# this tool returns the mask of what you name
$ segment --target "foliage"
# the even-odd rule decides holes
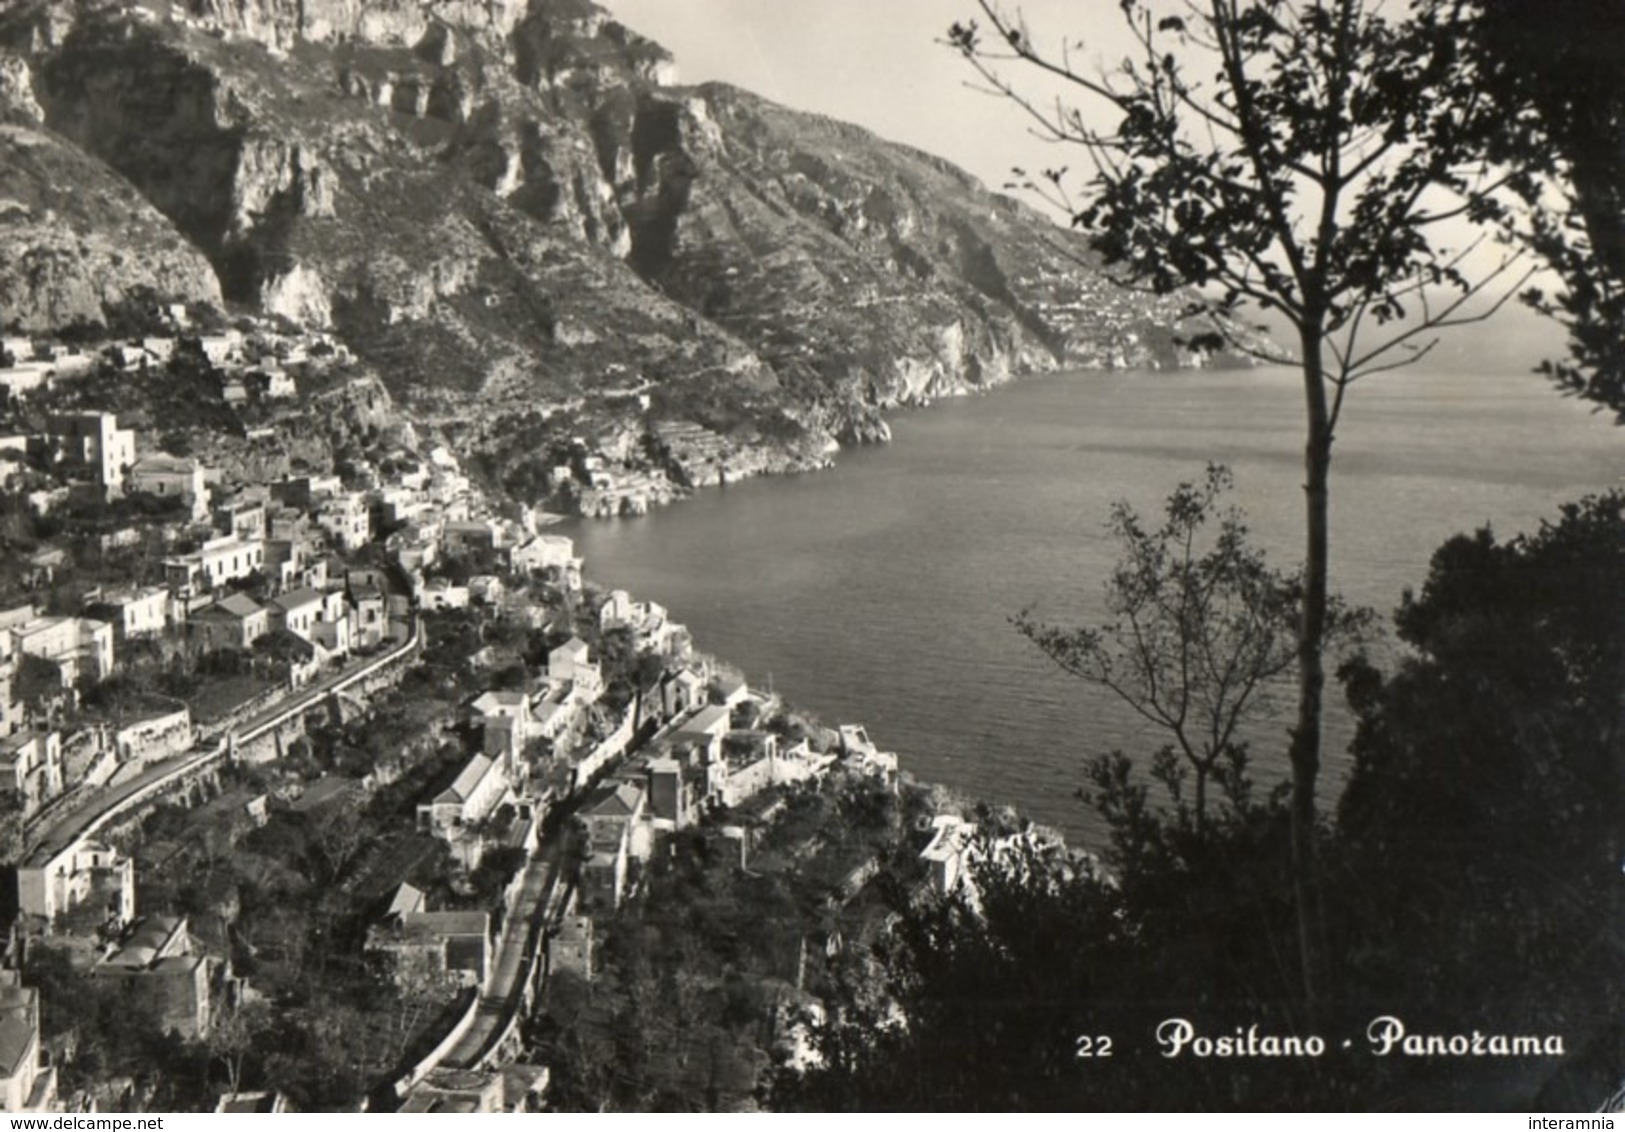
[[[844,937],[862,935],[871,917],[885,912],[840,887],[861,862],[881,859],[895,866],[912,858],[899,845],[898,799],[863,782],[839,779],[788,796],[781,819],[757,832],[742,868],[740,845],[711,826],[679,831],[655,853],[634,900],[597,924],[597,978],[592,984],[550,976],[548,1007],[533,1035],[553,1066],[552,1102],[561,1109],[724,1110],[754,1107],[764,1097],[768,1069],[792,1006],[808,993],[827,993],[831,959]]]
[[[476,906],[490,907],[498,901],[506,887],[526,864],[529,857],[523,848],[511,846],[497,846],[486,851],[481,857],[478,865],[471,873],[469,879]]]
[[[1303,1033],[1303,1021],[1294,1009],[1293,914],[1284,883],[1285,812],[1278,806],[1251,811],[1246,820],[1215,820],[1195,854],[1138,871],[1120,883],[1033,837],[984,841],[971,871],[976,891],[943,898],[893,890],[891,929],[868,949],[850,948],[836,961],[823,1022],[810,1015],[820,1065],[804,1073],[787,1068],[776,1079],[775,1102],[785,1107],[848,1110],[1181,1110],[1226,1107],[1288,1110],[1333,1105],[1341,1087],[1314,1059],[1252,1060],[1241,1074],[1233,1062],[1158,1057],[1157,1028],[1170,1017],[1190,1017],[1211,1033],[1229,1034],[1239,1018],[1275,1034]]]
[[[452,998],[458,985],[456,978],[445,969],[443,958],[424,948],[408,947],[395,951],[388,978],[396,999],[395,1032],[398,1042],[397,1055],[404,1054],[411,1040],[423,1023]]]
[[[245,1001],[239,999],[214,1011],[205,1040],[206,1047],[223,1065],[227,1072],[229,1092],[236,1093],[241,1089],[244,1065],[271,1022],[269,1007],[261,1000]]]
[[[1526,234],[1527,242],[1563,284],[1555,297],[1535,288],[1525,296],[1532,306],[1559,318],[1569,333],[1570,358],[1545,362],[1541,368],[1561,389],[1611,408],[1625,420],[1625,81],[1620,80],[1619,45],[1625,35],[1625,9],[1613,0],[1429,0],[1424,9],[1441,31],[1463,45],[1459,62],[1477,100],[1494,111],[1476,141],[1487,157],[1538,177],[1543,188]]]
[[[1166,499],[1163,525],[1152,530],[1126,501],[1114,505],[1108,526],[1122,553],[1106,585],[1106,603],[1113,620],[1097,628],[1061,628],[1034,619],[1029,611],[1016,618],[1015,626],[1064,671],[1108,690],[1172,740],[1169,748],[1195,777],[1191,814],[1198,832],[1206,821],[1209,780],[1233,792],[1245,768],[1247,726],[1276,715],[1278,683],[1296,665],[1296,625],[1300,617],[1302,582],[1272,569],[1251,542],[1241,513],[1220,503],[1234,484],[1227,468],[1210,464],[1203,484],[1182,483]],[[1359,629],[1362,615],[1334,606],[1328,637],[1345,637]],[[1175,779],[1169,782],[1180,807],[1187,806]]]
[[[1625,641],[1617,627],[1625,622],[1625,499],[1617,494],[1572,503],[1536,533],[1499,543],[1487,529],[1451,540],[1437,551],[1421,594],[1408,594],[1396,618],[1401,636],[1417,652],[1387,679],[1363,667],[1346,673],[1359,718],[1355,769],[1340,808],[1339,827],[1348,861],[1350,949],[1364,983],[1403,985],[1413,1002],[1451,1018],[1471,1017],[1483,1001],[1495,1001],[1501,1014],[1542,1030],[1566,1030],[1575,1045],[1606,1019],[1625,982],[1617,935],[1597,927],[1622,922],[1619,863],[1625,856],[1619,816],[1625,795],[1619,768],[1625,764]]]
[[[1570,1107],[1595,1106],[1618,1079],[1586,1077],[1589,1063],[1617,1076],[1618,1006],[1625,979],[1616,925],[1624,911],[1618,880],[1625,672],[1625,495],[1575,503],[1537,533],[1500,544],[1486,531],[1441,546],[1421,594],[1406,596],[1396,621],[1415,654],[1387,677],[1360,659],[1342,670],[1359,722],[1355,770],[1333,827],[1320,827],[1319,853],[1337,882],[1316,894],[1325,907],[1327,969],[1337,990],[1313,1017],[1302,1010],[1293,955],[1295,922],[1286,875],[1290,821],[1281,800],[1241,793],[1200,831],[1180,805],[1180,759],[1165,754],[1148,784],[1121,754],[1094,764],[1090,794],[1114,833],[1109,880],[1053,855],[1001,856],[990,848],[971,864],[977,898],[927,899],[894,887],[891,934],[832,963],[816,1045],[822,1067],[779,1074],[774,1102],[789,1107],[922,1108],[1276,1109],[1525,1107],[1558,1097]],[[1562,1034],[1569,1059],[1372,1057],[1364,1030],[1377,1013],[1399,1015],[1412,1033]],[[1230,1060],[1157,1057],[1156,1030],[1168,1018],[1189,1018],[1199,1032],[1223,1037],[1256,1022],[1261,1033],[1327,1036],[1324,1058]],[[1108,1034],[1119,1046],[1112,1060],[1072,1058],[1079,1035]]]
[[[340,880],[375,834],[375,830],[348,799],[339,804],[326,806],[318,813],[310,815],[311,851],[325,880],[331,884]]]
[[[1314,834],[1329,615],[1329,481],[1332,447],[1348,392],[1360,379],[1425,357],[1444,328],[1485,318],[1513,295],[1520,283],[1515,255],[1479,272],[1468,248],[1449,248],[1441,225],[1464,215],[1509,235],[1517,214],[1510,201],[1533,192],[1526,175],[1494,171],[1470,142],[1488,119],[1456,61],[1455,42],[1429,22],[1391,15],[1378,0],[1215,0],[1208,5],[1129,0],[1119,4],[1134,44],[1131,59],[1099,77],[1040,45],[1022,21],[978,0],[991,35],[975,22],[953,24],[948,39],[995,90],[1024,107],[1051,138],[1083,149],[1094,166],[1087,202],[1071,211],[1105,261],[1127,281],[1162,294],[1199,287],[1190,309],[1209,318],[1213,330],[1191,344],[1210,348],[1226,341],[1259,358],[1300,368],[1305,406],[1305,560],[1297,649],[1298,706],[1290,745],[1293,884],[1300,920],[1300,961],[1305,1001],[1317,999]],[[1108,126],[1060,102],[1052,112],[1021,93],[1004,68],[1023,65],[1062,82],[1110,118]],[[1274,312],[1293,329],[1298,357],[1251,342],[1228,317],[1243,308]],[[1064,169],[1034,179],[1070,206]]]
[[[96,978],[69,947],[41,942],[29,946],[24,981],[40,990],[42,1042],[58,1052],[59,1091],[65,1095],[79,1089],[92,1089],[124,1076],[131,1080],[138,1106],[154,1111],[193,1111],[201,1109],[206,1099],[208,1052],[201,1046],[161,1032],[132,1009],[126,980]]]
[[[11,863],[20,862],[26,847],[24,824],[25,799],[21,792],[13,788],[0,790],[0,861]]]

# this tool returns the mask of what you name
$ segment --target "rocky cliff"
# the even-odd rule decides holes
[[[727,86],[680,87],[671,56],[585,0],[160,0],[139,4],[24,0],[0,13],[1,157],[0,198],[0,323],[23,331],[127,319],[132,302],[217,302],[335,331],[373,369],[409,414],[453,440],[518,495],[542,495],[565,438],[634,439],[641,460],[679,486],[729,473],[811,465],[834,443],[884,436],[879,411],[1058,367],[1189,365],[1175,342],[1180,304],[1127,297],[1108,286],[1080,239],[939,160],[840,123],[787,109]],[[665,443],[690,427],[705,438],[697,445]],[[90,204],[69,203],[71,186],[91,186]]]

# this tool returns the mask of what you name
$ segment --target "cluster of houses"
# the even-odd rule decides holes
[[[207,1032],[222,965],[207,956],[194,940],[186,917],[150,916],[135,922],[119,940],[106,946],[89,971],[92,978],[111,984],[117,997],[131,1012],[155,1020],[162,1029],[193,1039]],[[23,985],[19,965],[19,943],[13,932],[0,973],[0,1112],[61,1112],[56,1068],[41,1040],[40,990]]]
[[[12,786],[23,796],[28,817],[74,782],[65,779],[57,724],[75,706],[77,690],[117,675],[125,645],[142,638],[187,642],[196,651],[253,650],[264,638],[278,636],[290,686],[296,687],[333,660],[377,647],[408,634],[413,580],[379,558],[361,565],[344,559],[371,541],[370,500],[329,478],[309,477],[226,488],[198,462],[158,453],[141,457],[139,438],[105,411],[50,414],[44,436],[27,438],[62,485],[45,494],[84,492],[103,500],[133,495],[176,499],[178,510],[154,526],[171,551],[149,575],[82,590],[74,613],[61,612],[63,594],[49,592],[67,556],[64,547],[47,547],[32,557],[39,568],[21,581],[39,595],[0,609],[0,773],[0,789]],[[126,736],[97,735],[98,745],[120,756],[162,757],[191,746],[191,720],[182,712],[162,711]],[[153,728],[164,732],[165,742],[153,742]],[[51,500],[31,500],[48,512]]]
[[[766,788],[820,780],[839,756],[815,750],[806,738],[784,747],[777,733],[737,725],[769,706],[770,698],[752,691],[743,679],[731,674],[711,675],[700,665],[685,665],[667,673],[649,699],[658,706],[658,730],[635,756],[609,769],[580,807],[588,854],[582,869],[581,888],[586,906],[612,910],[629,894],[632,863],[647,860],[661,834],[688,828],[714,809],[741,807]]]
[[[105,343],[97,347],[82,347],[59,341],[18,336],[0,337],[0,386],[14,397],[49,390],[102,369],[125,375],[164,371],[181,353],[194,350],[218,380],[220,401],[235,406],[258,400],[288,399],[297,396],[299,376],[334,365],[348,364],[353,360],[346,346],[323,332],[284,334],[255,319],[234,328],[212,331],[196,329],[185,307],[176,305],[164,311],[168,332]]]
[[[240,653],[273,666],[291,692],[332,664],[409,637],[416,613],[484,606],[537,619],[539,610],[514,583],[542,575],[571,593],[580,591],[582,563],[570,539],[541,530],[534,516],[496,517],[447,449],[391,452],[347,478],[307,474],[263,483],[234,483],[196,459],[155,450],[108,411],[49,413],[41,435],[0,436],[0,457],[15,452],[29,472],[30,505],[45,513],[66,499],[140,497],[162,504],[101,537],[104,550],[161,544],[138,576],[86,590],[70,615],[56,591],[0,608],[0,792],[14,792],[28,820],[82,785],[91,790],[192,746],[199,733],[186,706],[69,730],[79,689],[117,675],[131,642],[153,638],[201,654]],[[535,854],[548,812],[570,798],[584,845],[580,897],[549,944],[551,956],[591,974],[592,913],[621,905],[659,839],[719,810],[738,810],[770,788],[822,780],[837,760],[896,789],[897,757],[877,750],[860,728],[843,728],[835,752],[758,727],[777,703],[694,653],[689,632],[662,607],[616,590],[595,610],[600,638],[624,634],[641,664],[632,703],[608,711],[603,657],[579,636],[550,649],[545,672],[484,690],[467,707],[481,740],[449,782],[418,801],[418,827],[442,839],[469,870],[496,846]],[[123,987],[133,1010],[188,1038],[206,1034],[214,1001],[233,986],[229,968],[199,944],[185,917],[136,914],[134,860],[103,840],[83,839],[18,863],[21,911],[51,923],[79,906],[97,910],[103,946],[90,974]],[[223,399],[284,396],[307,356],[339,349],[321,341],[267,357],[240,333],[118,343],[85,364],[71,351],[5,339],[0,360],[0,386],[22,392],[101,364],[128,371],[169,364],[177,349],[196,349],[241,387],[223,384]],[[492,912],[430,908],[424,892],[404,882],[365,942],[374,954],[411,959],[482,992],[490,990],[498,959]],[[38,994],[0,965],[0,1109],[45,1110],[56,1105],[54,1072],[40,1052]],[[410,1092],[407,1111],[523,1111],[545,1085],[545,1070],[523,1065],[462,1079],[442,1073]],[[967,836],[944,831],[927,851],[942,892],[958,883]],[[47,545],[31,557],[25,588],[47,592],[67,562],[63,547]],[[313,808],[349,799],[366,785],[324,778],[288,804]],[[204,807],[263,824],[269,800],[232,794]],[[264,1111],[281,1103],[272,1095],[230,1096],[223,1111]],[[673,434],[668,443],[702,446],[707,437]]]
[[[445,448],[393,452],[349,481],[314,474],[261,483],[234,483],[197,459],[159,451],[108,411],[45,413],[41,432],[0,434],[0,484],[42,515],[62,506],[140,498],[158,505],[114,511],[126,525],[99,535],[102,551],[144,548],[129,576],[76,592],[59,585],[70,562],[66,545],[44,545],[29,558],[10,607],[0,603],[0,794],[14,792],[27,823],[45,819],[44,811],[192,747],[200,733],[186,705],[101,722],[79,708],[83,689],[118,675],[134,640],[158,640],[163,654],[240,652],[285,678],[282,689],[292,692],[333,663],[409,637],[414,611],[503,603],[512,577],[543,574],[579,590],[581,563],[570,540],[539,530],[534,517],[492,518],[455,458]],[[76,908],[88,908],[106,945],[89,974],[121,982],[133,1009],[162,1027],[195,1038],[206,1032],[225,968],[199,945],[184,918],[135,915],[135,860],[99,839],[80,839],[68,846],[43,846],[17,866],[19,906],[24,915],[55,924]],[[118,343],[95,355],[9,338],[0,343],[0,389],[18,395],[108,365],[126,372],[168,364],[177,349],[199,349],[224,376],[223,399],[285,396],[306,355],[342,353],[330,344],[278,345],[274,360],[239,333]],[[452,835],[480,823],[527,782],[517,756],[533,735],[560,738],[602,694],[602,678],[581,647],[563,647],[523,718],[451,786],[457,804],[427,803],[428,822]],[[0,1108],[15,1111],[55,1108],[55,1076],[40,1053],[37,990],[16,985],[15,972],[0,967]],[[482,982],[491,956],[490,915],[428,911],[403,893],[396,915],[396,947],[427,946],[445,968]],[[534,850],[540,810],[511,825],[507,842]],[[457,584],[427,576],[455,559]],[[468,839],[473,863],[482,838]]]
[[[114,676],[123,642],[143,637],[185,640],[198,652],[269,650],[295,688],[333,662],[407,636],[412,608],[435,610],[503,599],[503,573],[550,573],[565,585],[580,587],[580,562],[569,539],[539,531],[529,512],[520,521],[489,518],[454,456],[438,446],[422,457],[401,451],[362,475],[368,482],[348,485],[335,476],[294,476],[272,483],[230,483],[195,459],[153,451],[109,411],[50,413],[43,434],[0,437],[0,450],[29,453],[29,469],[47,468],[52,486],[26,494],[31,507],[42,514],[74,495],[103,501],[132,496],[175,501],[171,508],[102,535],[103,548],[165,545],[159,570],[147,559],[146,576],[89,589],[72,615],[61,612],[60,594],[48,609],[43,597],[57,581],[68,551],[49,544],[32,554],[22,583],[42,596],[0,611],[0,740],[8,741],[31,724],[45,724],[72,706],[75,688]],[[62,788],[45,759],[6,749],[18,755],[13,773],[37,807]],[[24,697],[19,684],[28,666],[50,666],[57,694]],[[476,572],[464,584],[427,576],[437,562],[457,558]],[[567,715],[573,702],[548,709]]]

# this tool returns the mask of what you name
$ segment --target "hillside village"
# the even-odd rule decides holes
[[[591,587],[570,539],[548,531],[550,515],[495,504],[446,447],[383,436],[339,466],[262,480],[203,461],[185,430],[129,426],[111,404],[94,405],[98,383],[202,356],[219,376],[224,411],[246,415],[277,398],[303,408],[345,352],[321,335],[284,338],[258,357],[242,332],[84,345],[7,340],[0,474],[8,500],[0,615],[0,828],[15,879],[0,977],[0,1107],[13,1112],[215,1107],[224,1112],[340,1107],[412,1111],[524,1111],[548,1105],[547,1001],[557,978],[589,985],[599,976],[606,931],[684,846],[731,845],[739,877],[759,876],[784,837],[786,876],[830,874],[832,908],[849,906],[901,844],[921,891],[960,886],[971,824],[911,800],[900,808],[898,764],[858,727],[823,729],[696,650],[687,629],[656,603]],[[791,833],[812,805],[846,807],[873,795],[886,815],[869,842]],[[771,1028],[784,1056],[805,1056],[805,1036],[786,1008]],[[805,938],[794,990],[786,1001],[806,1000]]]

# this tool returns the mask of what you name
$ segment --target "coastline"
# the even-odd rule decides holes
[[[690,420],[642,420],[643,438],[662,453],[664,465],[647,461],[625,464],[625,437],[617,433],[614,445],[577,445],[568,479],[555,475],[554,490],[545,503],[550,512],[559,507],[566,517],[587,520],[639,517],[653,509],[681,502],[702,490],[759,478],[799,475],[833,468],[844,452],[893,442],[892,420],[947,401],[984,396],[1035,378],[1074,374],[1222,372],[1267,368],[1254,359],[1226,358],[1168,366],[1149,353],[1118,357],[1106,365],[1065,365],[1058,361],[1044,368],[977,367],[981,379],[974,382],[958,377],[930,381],[894,400],[844,406],[836,410],[842,419],[808,424],[805,444],[786,448],[756,441],[741,444]]]

